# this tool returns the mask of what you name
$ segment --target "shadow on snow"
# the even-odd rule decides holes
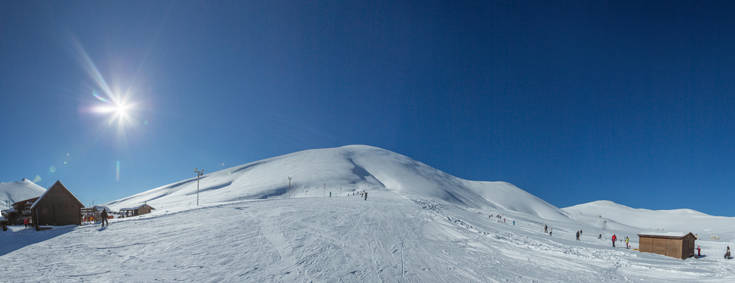
[[[32,228],[21,229],[14,232],[10,229],[7,231],[0,230],[0,252],[0,256],[4,255],[29,245],[42,242],[69,232],[76,228],[76,225],[70,225],[68,226],[57,226],[52,228],[52,229],[40,231],[36,231]]]

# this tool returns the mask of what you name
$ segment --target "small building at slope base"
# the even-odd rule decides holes
[[[124,208],[120,209],[120,214],[124,217],[128,217],[142,215],[150,213],[153,209],[154,211],[156,209],[152,207],[151,206],[146,204],[143,204],[138,206],[130,208]]]
[[[646,252],[659,254],[676,258],[685,259],[694,256],[694,250],[696,237],[691,233],[667,232],[652,232],[650,233],[642,233],[638,234],[639,238],[639,250],[642,252]]]

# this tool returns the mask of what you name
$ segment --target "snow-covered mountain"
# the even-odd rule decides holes
[[[483,182],[466,180],[456,177],[400,154],[376,147],[361,145],[353,145],[334,148],[307,150],[257,161],[204,175],[199,181],[200,203],[207,204],[249,199],[282,198],[318,196],[325,196],[329,193],[343,195],[362,190],[392,192],[414,199],[439,200],[474,208],[489,208],[521,213],[553,220],[569,220],[564,212],[539,198],[511,184],[504,182]],[[172,210],[191,207],[196,200],[197,182],[192,178],[160,187],[119,200],[108,203],[113,210],[147,203],[157,208]],[[289,188],[289,176],[292,182]]]
[[[735,239],[735,217],[712,216],[701,212],[689,209],[656,210],[633,208],[607,200],[601,200],[577,205],[561,209],[576,221],[590,224],[597,223],[601,226],[606,225],[608,229],[624,229],[620,225],[636,228],[625,228],[630,230],[649,231],[667,231],[694,232],[703,238],[712,238]]]
[[[113,210],[148,203],[157,209],[143,216],[115,219],[104,230],[93,225],[55,227],[51,230],[36,232],[16,225],[7,233],[0,232],[0,271],[6,281],[112,281],[295,282],[630,282],[732,282],[735,278],[735,261],[722,258],[730,239],[726,235],[733,225],[731,218],[711,216],[689,210],[658,211],[635,209],[604,201],[560,209],[509,183],[471,181],[455,177],[399,154],[371,146],[347,146],[296,152],[210,173],[200,179],[200,206],[196,206],[196,179],[187,179],[108,203]],[[705,257],[683,260],[638,251],[637,233],[651,230],[665,232],[695,232]],[[610,238],[614,232],[620,240],[631,237],[631,248],[612,247]],[[367,201],[352,192],[363,190],[369,193]],[[553,234],[543,232],[546,225],[553,230]],[[576,232],[580,230],[585,231],[577,240]]]
[[[20,181],[0,183],[0,209],[4,209],[8,208],[8,203],[12,205],[12,203],[23,200],[40,196],[46,190],[42,187],[37,185],[31,181],[25,178]]]

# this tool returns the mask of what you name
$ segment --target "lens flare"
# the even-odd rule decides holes
[[[118,159],[116,162],[116,172],[115,177],[117,182],[119,182],[120,178],[120,162]]]
[[[125,128],[135,124],[132,116],[136,109],[136,104],[130,101],[130,93],[114,91],[110,86],[102,75],[93,61],[82,46],[78,41],[74,41],[74,46],[76,50],[83,68],[85,69],[96,86],[92,89],[91,94],[100,104],[91,107],[90,112],[109,116],[107,122],[109,126],[116,126],[119,135],[124,136],[124,132]]]

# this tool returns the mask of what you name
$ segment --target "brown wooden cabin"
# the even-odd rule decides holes
[[[696,237],[691,233],[671,233],[644,233],[638,234],[639,238],[639,250],[642,252],[649,252],[682,259],[694,256],[694,249]]]
[[[121,214],[126,217],[135,216],[151,213],[150,212],[155,209],[149,205],[145,204],[139,206],[131,208],[124,208],[120,209],[120,214]]]
[[[59,180],[42,195],[32,204],[31,208],[33,223],[36,225],[69,225],[73,224],[77,225],[81,225],[81,210],[84,206]]]

